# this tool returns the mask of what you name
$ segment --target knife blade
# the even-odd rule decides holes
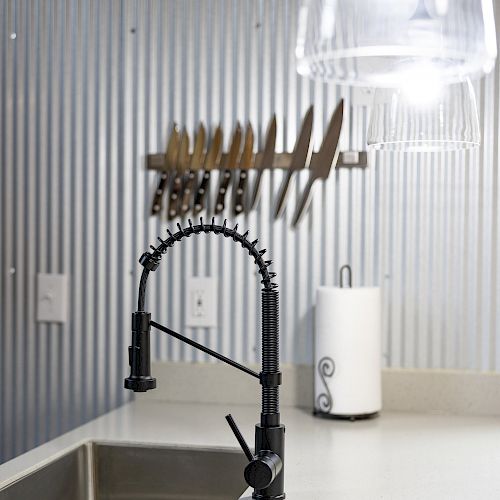
[[[272,168],[275,147],[276,135],[276,115],[274,115],[268,127],[266,135],[266,140],[263,153],[258,166],[256,166],[257,170],[257,174],[255,180],[251,204],[250,205],[250,209],[255,209],[260,199],[260,191],[263,172],[265,168]]]
[[[162,171],[159,175],[158,184],[153,199],[151,211],[151,215],[155,215],[161,211],[162,207],[164,191],[167,186],[168,177],[168,173],[174,169],[177,157],[179,145],[179,131],[177,125],[174,123],[172,131],[170,135],[165,155],[164,156],[164,163]]]
[[[203,156],[205,140],[205,126],[200,122],[196,136],[194,148],[191,158],[190,167],[187,175],[187,179],[184,185],[182,199],[179,211],[181,216],[186,214],[188,212],[190,205],[190,198],[195,186],[198,171],[201,167]]]
[[[234,131],[229,152],[225,159],[224,169],[220,174],[220,178],[218,192],[214,210],[215,215],[219,214],[224,210],[225,204],[225,197],[232,175],[232,170],[236,168],[237,161],[240,149],[241,137],[241,127],[238,121]]]
[[[339,153],[339,142],[342,125],[343,115],[343,99],[341,99],[334,111],[319,151],[312,155],[310,166],[309,178],[305,188],[297,204],[292,223],[294,227],[299,223],[306,212],[309,206],[312,195],[313,188],[317,181],[327,179],[330,172],[331,167],[336,164]]]
[[[309,164],[312,151],[312,144],[311,137],[314,113],[313,112],[313,107],[311,104],[303,120],[301,129],[293,150],[290,164],[284,177],[282,183],[279,193],[275,211],[275,219],[279,218],[283,214],[291,183],[292,178],[295,173]]]
[[[196,194],[193,209],[193,214],[196,215],[202,211],[204,207],[204,202],[208,191],[211,172],[220,162],[222,150],[223,133],[221,128],[219,125],[215,132],[209,149],[205,157],[204,163],[202,180]]]
[[[176,217],[183,177],[189,161],[189,137],[185,128],[184,128],[181,136],[178,156],[176,166],[176,173],[172,184],[169,201],[168,215],[168,219],[171,220]]]
[[[254,138],[252,126],[249,122],[246,128],[244,145],[239,164],[240,173],[234,198],[233,210],[235,215],[239,215],[244,209],[244,195],[248,177],[248,169],[251,168],[253,152],[253,148]]]

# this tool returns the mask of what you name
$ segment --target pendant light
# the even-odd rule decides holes
[[[474,91],[471,82],[469,80],[438,88],[417,90],[384,88],[375,90],[374,101],[371,111],[367,140],[369,149],[392,151],[423,152],[435,152],[474,148],[480,145],[480,130]]]
[[[296,54],[299,73],[317,79],[330,80],[351,85],[402,88],[408,83],[435,81],[442,85],[470,78],[478,78],[492,70],[497,54],[495,25],[492,0],[306,0],[300,10]]]

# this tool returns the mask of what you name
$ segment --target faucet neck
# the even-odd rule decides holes
[[[262,372],[258,374],[219,354],[155,322],[151,322],[151,325],[237,368],[259,377],[262,388],[261,426],[266,427],[280,426],[279,405],[279,386],[281,382],[281,374],[279,370],[279,295],[276,284],[271,281],[277,275],[268,269],[273,262],[262,258],[266,251],[257,249],[258,240],[251,241],[247,239],[249,231],[242,234],[237,232],[238,224],[233,228],[228,228],[225,220],[222,226],[216,225],[213,218],[211,224],[204,224],[200,217],[200,224],[194,225],[189,219],[189,227],[183,228],[178,224],[178,232],[174,233],[167,230],[169,237],[164,240],[157,238],[161,242],[157,247],[151,246],[151,252],[147,252],[142,255],[139,261],[144,267],[140,281],[138,299],[138,313],[145,313],[145,300],[147,283],[150,272],[155,271],[159,266],[163,255],[172,247],[183,239],[194,235],[210,233],[228,238],[241,245],[253,258],[262,278],[262,339],[261,346]],[[135,377],[142,376],[136,372]],[[149,336],[147,350],[149,351]]]

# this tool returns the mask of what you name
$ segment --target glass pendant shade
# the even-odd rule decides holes
[[[426,152],[465,149],[480,146],[480,132],[475,95],[471,82],[468,80],[440,88],[433,94],[426,88],[410,91],[406,89],[376,89],[370,119],[367,142],[370,149],[400,151],[419,151]]]
[[[495,25],[492,0],[306,0],[300,10],[296,54],[299,73],[315,78],[353,85],[401,88],[408,80],[432,78],[444,84],[482,76],[493,68],[497,53]]]

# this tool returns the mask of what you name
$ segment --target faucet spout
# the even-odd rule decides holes
[[[272,262],[263,258],[265,251],[256,249],[258,239],[251,242],[247,239],[248,231],[242,234],[237,232],[238,224],[232,229],[227,227],[226,220],[222,226],[216,225],[213,218],[211,224],[204,224],[200,217],[200,224],[194,225],[189,219],[189,227],[183,228],[177,223],[178,231],[174,234],[168,231],[169,238],[163,240],[159,238],[160,243],[157,247],[151,246],[151,252],[144,253],[138,261],[144,266],[140,281],[138,299],[138,309],[132,316],[132,344],[129,349],[130,376],[125,379],[125,388],[138,392],[142,392],[156,388],[156,380],[151,376],[150,359],[150,334],[151,326],[216,358],[259,379],[262,389],[261,411],[260,420],[255,429],[255,454],[245,469],[245,478],[250,486],[254,488],[253,498],[265,500],[277,500],[285,498],[284,487],[284,427],[280,422],[279,399],[279,386],[282,380],[279,364],[279,295],[276,284],[271,280],[277,275],[268,269]],[[159,266],[162,256],[176,243],[187,237],[203,233],[211,233],[229,238],[246,249],[258,267],[263,287],[262,292],[262,371],[258,373],[152,320],[150,314],[144,310],[146,287],[149,273],[156,270]],[[233,431],[241,444],[242,434],[235,432],[236,425],[231,418]],[[243,448],[248,459],[248,452]]]

